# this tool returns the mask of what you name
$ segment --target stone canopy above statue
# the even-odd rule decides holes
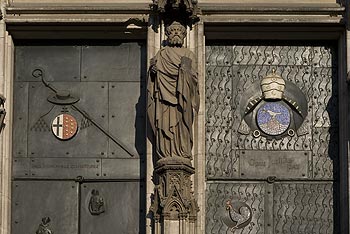
[[[153,4],[150,5],[155,14],[158,15],[165,25],[169,25],[175,20],[186,26],[192,27],[195,23],[199,21],[199,17],[197,16],[200,12],[200,9],[198,7],[198,0],[153,0]]]

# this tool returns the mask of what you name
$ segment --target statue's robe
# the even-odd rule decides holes
[[[199,106],[199,102],[198,79],[196,69],[196,62],[194,54],[189,49],[174,47],[165,47],[159,51],[153,60],[156,72],[150,71],[148,82],[148,115],[155,137],[155,146],[158,156],[162,158],[173,157],[181,157],[191,159],[192,157],[191,151],[193,144],[193,139],[192,126],[195,110],[197,113]]]

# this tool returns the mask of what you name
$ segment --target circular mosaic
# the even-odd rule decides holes
[[[263,105],[258,109],[257,116],[257,123],[260,129],[266,134],[274,136],[279,135],[285,132],[288,128],[290,124],[291,120],[290,112],[289,111],[287,107],[278,102],[270,102]]]

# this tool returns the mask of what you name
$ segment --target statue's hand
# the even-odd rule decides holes
[[[154,65],[150,67],[151,74],[152,73],[157,73],[157,71],[158,71],[156,66]]]
[[[190,71],[192,66],[192,60],[190,58],[186,57],[182,57],[181,60],[181,67],[182,69]]]
[[[6,99],[1,93],[0,96],[0,105],[4,105],[4,104],[6,100]]]
[[[152,58],[150,61],[150,69],[151,73],[157,73],[158,70],[156,66],[156,62],[155,58]]]

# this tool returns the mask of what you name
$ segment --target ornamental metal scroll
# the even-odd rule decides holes
[[[292,137],[296,135],[300,136],[309,133],[305,125],[304,127],[304,121],[307,115],[307,99],[303,92],[294,84],[292,82],[286,81],[273,70],[272,73],[263,78],[260,82],[255,82],[252,86],[248,88],[242,96],[240,109],[242,120],[238,130],[239,133],[247,135],[252,134],[255,138],[262,136],[268,138],[272,138],[279,139],[288,136]]]

